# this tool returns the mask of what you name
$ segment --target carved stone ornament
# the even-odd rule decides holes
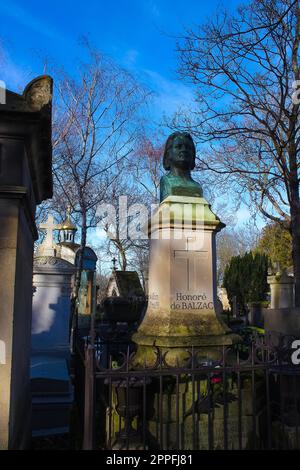
[[[35,257],[34,260],[34,266],[37,267],[45,266],[46,267],[50,267],[54,266],[59,269],[59,268],[64,269],[75,270],[75,268],[72,264],[65,260],[52,256],[41,256],[39,257]]]

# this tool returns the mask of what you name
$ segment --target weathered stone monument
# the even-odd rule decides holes
[[[283,308],[294,308],[294,281],[293,277],[287,274],[286,270],[279,271],[268,276],[268,284],[270,285],[271,297],[270,309]]]
[[[118,270],[114,267],[111,275],[108,281],[105,298],[103,299],[102,304],[104,311],[103,320],[113,323],[125,323],[132,324],[140,321],[146,302],[146,298],[137,271],[124,271]]]
[[[157,211],[150,220],[148,229],[151,240],[149,277],[149,298],[147,311],[133,339],[138,348],[131,364],[133,369],[147,369],[147,378],[152,377],[148,386],[147,418],[148,444],[156,449],[195,449],[195,429],[199,429],[198,449],[220,448],[225,443],[225,428],[229,436],[228,443],[229,448],[238,448],[239,421],[238,390],[229,373],[226,377],[218,372],[223,356],[224,348],[240,341],[239,336],[233,334],[220,317],[217,300],[215,236],[224,226],[203,196],[201,186],[192,179],[190,173],[195,164],[195,149],[191,136],[184,133],[175,133],[168,138],[164,155],[164,168],[171,171],[161,179],[161,202]],[[241,433],[241,447],[246,447],[254,416],[255,410],[245,406],[240,417]],[[141,398],[143,382],[138,379],[129,386],[128,395],[137,396],[139,389]],[[127,383],[119,381],[115,384],[116,394],[121,393]],[[248,404],[249,387],[243,385],[243,402]],[[122,445],[122,431],[116,435],[115,449]],[[166,375],[151,376],[151,368],[156,371],[165,369]],[[116,395],[116,409],[121,409]],[[214,444],[210,443],[212,433],[215,437]],[[138,448],[138,435],[134,447]],[[114,417],[113,424],[117,424],[117,417]],[[228,418],[224,424],[225,412]],[[228,401],[225,406],[224,395]],[[129,398],[127,406],[131,404]],[[209,370],[206,374],[205,367]]]
[[[0,347],[2,351],[0,363],[0,449],[21,449],[26,447],[30,439],[31,398],[30,393],[30,360],[31,336],[33,247],[34,241],[38,237],[35,222],[35,209],[43,200],[52,197],[51,118],[52,80],[49,76],[42,76],[35,79],[27,85],[22,95],[7,91],[5,104],[0,104],[0,256],[1,263],[0,282],[0,300],[2,305],[0,319]]]
[[[33,297],[32,330],[31,384],[32,396],[32,432],[34,436],[55,434],[69,432],[69,414],[73,399],[73,394],[69,370],[70,366],[70,326],[72,277],[76,270],[74,265],[56,256],[57,249],[53,239],[53,231],[62,229],[60,224],[54,224],[53,218],[50,214],[46,223],[40,224],[40,228],[47,231],[43,242],[38,248],[34,259],[33,278],[34,293]]]
[[[195,167],[195,146],[189,134],[175,133],[167,139],[164,157],[164,168],[171,171],[161,179],[161,204],[149,223],[149,235],[151,239],[149,278],[149,303],[144,319],[133,339],[138,345],[136,363],[150,363],[154,361],[153,344],[167,352],[168,363],[181,362],[186,358],[186,348],[193,346],[201,351],[204,357],[214,357],[222,345],[230,345],[237,339],[223,322],[217,312],[216,258],[215,235],[225,226],[212,211],[208,203],[203,196],[201,187],[190,177],[190,171]]]
[[[146,302],[146,298],[137,272],[117,270],[115,265],[116,259],[113,257],[113,264],[112,273],[108,281],[104,297],[98,307],[98,313],[97,332],[99,333],[98,340],[98,346],[101,352],[101,364],[108,368],[109,360],[109,356],[116,358],[119,357],[121,352],[126,356],[128,349],[133,350],[133,345],[131,338],[139,323],[145,310]]]
[[[277,262],[268,277],[268,283],[270,286],[271,297],[270,308],[263,310],[264,327],[266,332],[277,335],[279,334],[300,336],[300,309],[295,307],[294,292],[294,278],[288,274],[287,270],[281,270],[279,265]]]
[[[125,271],[113,270],[108,282],[106,293],[106,297],[119,297],[136,298],[145,297],[145,295],[139,279],[137,271]]]

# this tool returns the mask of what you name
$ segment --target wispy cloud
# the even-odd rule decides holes
[[[32,70],[30,67],[24,68],[17,65],[12,59],[8,52],[0,42],[0,61],[1,65],[0,70],[0,78],[5,84],[7,88],[17,92],[22,93],[25,86],[32,78]]]
[[[253,213],[250,212],[248,207],[246,205],[242,204],[239,210],[236,212],[235,217],[235,222],[237,226],[241,226],[247,222],[251,219],[253,219]],[[256,213],[255,216],[255,221],[257,228],[261,229],[265,224],[265,220],[263,218],[260,213]]]
[[[15,20],[24,26],[38,33],[48,37],[52,39],[56,39],[61,36],[59,32],[52,28],[45,22],[36,16],[29,13],[27,9],[10,0],[8,1],[2,0],[0,3],[0,15],[6,15]]]
[[[150,0],[148,4],[149,6],[149,8],[153,16],[158,17],[160,16],[160,11],[158,6],[154,1]]]
[[[251,215],[248,208],[246,206],[242,206],[235,214],[236,222],[238,225],[243,223],[247,221],[251,218]]]
[[[135,66],[139,55],[139,52],[135,49],[128,49],[125,53],[122,62],[123,62],[125,66],[130,68],[133,66]]]
[[[156,113],[170,116],[180,109],[183,111],[189,109],[194,99],[193,91],[188,87],[179,81],[167,79],[155,71],[149,70],[144,70],[148,82],[151,88],[154,90],[155,94],[154,100],[156,109]]]

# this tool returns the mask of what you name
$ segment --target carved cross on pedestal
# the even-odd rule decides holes
[[[40,229],[46,231],[46,234],[44,239],[42,243],[38,248],[38,255],[41,256],[41,255],[46,256],[55,256],[55,251],[53,241],[53,234],[54,230],[58,230],[62,228],[60,224],[56,224],[54,223],[54,219],[52,215],[49,215],[47,220],[45,223],[41,223],[39,226]]]
[[[203,250],[194,250],[192,247],[193,243],[198,240],[189,236],[186,240],[186,250],[174,250],[174,255],[175,259],[182,259],[186,260],[186,291],[192,291],[196,290],[197,286],[197,267],[201,259],[207,259],[208,255],[208,252]]]

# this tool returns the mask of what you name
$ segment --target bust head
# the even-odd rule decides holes
[[[166,142],[164,154],[163,159],[163,165],[165,170],[169,170],[175,167],[185,170],[193,170],[195,166],[195,154],[196,156],[195,146],[192,138],[189,133],[179,132],[175,132],[169,136]]]

